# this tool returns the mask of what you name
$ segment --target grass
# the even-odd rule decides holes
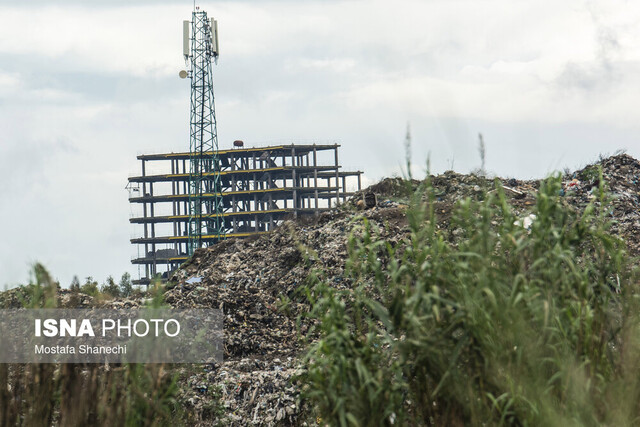
[[[581,212],[571,207],[560,197],[561,181],[557,175],[542,182],[532,213],[537,216],[530,229],[523,228],[497,182],[494,191],[459,201],[448,229],[439,229],[435,219],[433,189],[427,179],[414,194],[407,213],[410,232],[401,244],[393,246],[378,237],[375,228],[363,218],[359,229],[350,236],[347,273],[354,288],[341,291],[331,288],[319,271],[311,277],[307,293],[315,328],[303,362],[307,368],[297,379],[317,421],[331,425],[349,426],[394,425],[634,425],[640,421],[640,382],[637,377],[640,361],[637,273],[622,241],[610,232],[611,223],[607,215],[609,200],[600,171],[598,197]]]
[[[171,365],[157,364],[114,364],[110,365],[86,364],[0,364],[0,426],[23,425],[49,425],[56,424],[61,426],[98,425],[110,426],[115,425],[136,426],[181,425],[185,424],[180,402],[177,378]],[[24,308],[55,308],[57,304],[56,294],[59,286],[42,265],[36,264],[33,268],[31,284],[19,288],[19,297]],[[162,306],[162,293],[156,285],[152,292],[151,308]]]

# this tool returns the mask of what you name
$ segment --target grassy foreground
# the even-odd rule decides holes
[[[348,426],[389,425],[634,425],[640,423],[640,330],[637,273],[621,239],[611,234],[607,195],[602,177],[587,208],[580,212],[562,200],[560,177],[552,177],[541,183],[530,226],[514,214],[499,184],[486,190],[478,200],[465,199],[458,203],[448,228],[439,228],[434,211],[434,194],[427,179],[413,195],[407,213],[410,233],[400,244],[392,245],[377,237],[376,229],[365,220],[350,238],[347,271],[350,289],[337,290],[326,284],[319,270],[307,290],[317,340],[311,342],[304,358],[307,370],[297,379],[314,417],[321,424]]]
[[[105,426],[134,426],[179,425],[185,424],[184,414],[179,404],[179,390],[176,376],[171,366],[163,364],[114,364],[110,365],[88,364],[34,364],[0,364],[0,426],[47,426],[51,425],[66,426],[96,425]],[[34,264],[31,283],[18,289],[22,305],[26,308],[56,308],[58,303],[56,295],[59,286],[41,264]],[[159,304],[161,295],[155,295],[153,303]],[[101,295],[96,289],[94,296],[109,297],[106,293]]]
[[[309,310],[305,323],[314,325],[300,360],[304,368],[296,380],[308,416],[307,425],[371,426],[376,425],[635,425],[640,423],[640,310],[636,261],[629,257],[623,241],[611,233],[611,215],[604,181],[600,175],[589,205],[581,211],[570,205],[562,195],[560,177],[552,177],[541,184],[530,217],[516,216],[499,183],[483,190],[478,198],[460,200],[446,224],[436,218],[434,192],[428,179],[416,190],[406,187],[408,233],[401,240],[384,241],[377,226],[362,219],[349,238],[344,287],[329,283],[323,271],[315,271],[302,291]],[[0,425],[210,425],[217,422],[225,426],[224,410],[214,398],[208,419],[193,419],[182,397],[176,367],[165,365],[0,365]],[[35,265],[32,283],[20,289],[24,307],[55,307],[57,285],[42,266]],[[127,286],[117,287],[112,279],[95,297],[99,299],[131,293]],[[91,280],[76,292],[89,294],[98,288]],[[161,303],[161,288],[154,299]]]

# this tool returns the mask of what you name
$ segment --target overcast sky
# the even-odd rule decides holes
[[[200,6],[219,21],[221,57],[213,72],[220,146],[227,149],[235,138],[249,146],[279,143],[339,142],[343,167],[364,170],[366,183],[399,173],[404,160],[403,141],[408,121],[412,130],[414,174],[422,174],[429,152],[433,171],[468,171],[480,165],[477,149],[478,133],[485,135],[487,169],[502,176],[541,177],[556,169],[575,168],[620,148],[640,158],[640,3],[622,0],[442,1],[381,0],[341,1],[258,1],[203,2]],[[181,52],[181,22],[190,18],[192,2],[114,0],[112,1],[0,1],[0,218],[3,243],[0,247],[0,286],[27,282],[30,264],[39,260],[67,287],[74,275],[105,281],[106,276],[138,271],[129,261],[137,252],[128,240],[140,232],[128,223],[130,209],[125,188],[128,176],[139,174],[136,154],[188,150],[189,83],[177,77],[184,64]]]

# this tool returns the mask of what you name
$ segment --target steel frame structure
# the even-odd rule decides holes
[[[222,150],[217,151],[220,170],[201,173],[203,181],[219,179],[221,192],[205,192],[200,195],[205,200],[220,200],[223,231],[200,235],[205,246],[217,242],[223,232],[227,237],[246,237],[270,232],[285,219],[317,215],[344,201],[354,193],[347,191],[347,186],[360,190],[362,171],[344,172],[338,162],[338,145],[290,145]],[[190,206],[189,192],[191,153],[140,154],[142,175],[129,178],[129,186],[140,190],[129,198],[133,207],[142,205],[141,212],[130,219],[131,223],[141,225],[143,231],[130,241],[139,248],[139,254],[132,260],[133,264],[145,266],[144,276],[135,283],[146,284],[156,274],[173,270],[188,258]],[[207,221],[214,213],[202,215]],[[206,158],[212,154],[205,151],[202,156]],[[213,188],[214,184],[209,183],[207,188]]]

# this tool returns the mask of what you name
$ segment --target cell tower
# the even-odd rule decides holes
[[[225,231],[221,190],[220,165],[218,153],[217,128],[214,101],[212,66],[212,58],[216,63],[219,53],[218,43],[217,20],[207,18],[207,13],[196,7],[192,14],[192,21],[183,21],[183,53],[189,69],[179,73],[182,78],[190,77],[191,87],[189,196],[188,245],[188,254],[192,255],[195,250],[203,246],[203,236],[217,241],[225,238]]]

